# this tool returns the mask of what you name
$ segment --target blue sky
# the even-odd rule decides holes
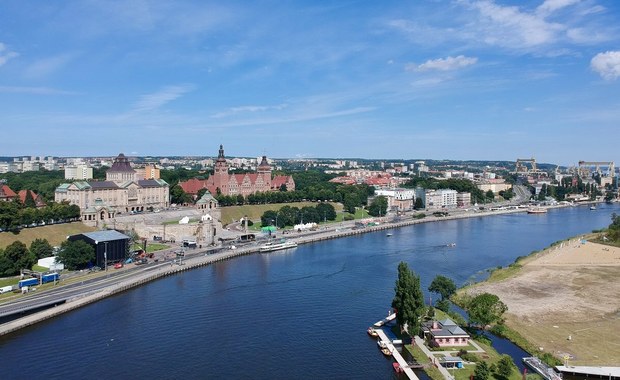
[[[533,157],[538,161],[569,165],[580,161],[618,161],[620,118],[620,2],[613,0],[550,0],[274,1],[6,1],[0,5],[0,156],[15,155],[87,156],[124,154],[139,155],[216,155],[219,144],[224,144],[228,156],[334,157],[510,160]]]

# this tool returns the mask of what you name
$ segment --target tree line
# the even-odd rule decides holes
[[[319,223],[328,220],[332,221],[336,219],[337,215],[334,206],[328,203],[319,203],[316,207],[309,206],[301,208],[288,206],[282,206],[278,211],[271,210],[265,211],[261,217],[261,226],[274,226],[281,228],[288,226],[293,226],[298,224],[313,223]]]
[[[0,202],[0,228],[4,231],[15,231],[23,227],[45,224],[74,221],[79,220],[81,215],[79,206],[66,203],[55,203],[53,202],[42,208],[27,207],[19,202]]]
[[[41,258],[54,256],[54,249],[50,244],[47,239],[35,239],[28,248],[22,241],[15,241],[6,247],[4,250],[0,249],[0,277],[7,277],[19,274],[21,269],[31,269]],[[84,268],[95,260],[95,252],[92,246],[82,240],[72,241],[67,240],[62,243],[57,253],[57,260],[65,265],[65,269],[74,270]]]

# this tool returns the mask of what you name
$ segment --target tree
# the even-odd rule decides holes
[[[379,197],[375,197],[369,206],[368,211],[371,216],[385,216],[387,211],[388,203],[387,198],[384,196],[377,196]]]
[[[26,190],[26,195],[24,201],[24,206],[28,208],[35,208],[36,206],[35,200],[34,199],[30,190]]]
[[[87,263],[94,261],[95,257],[95,252],[92,246],[82,240],[70,241],[68,240],[62,243],[60,251],[58,254],[58,260],[65,265],[66,268],[70,270],[74,270],[86,267]]]
[[[4,253],[5,257],[11,262],[13,266],[12,273],[6,275],[11,275],[19,273],[19,269],[29,269],[33,266],[36,261],[33,255],[31,255],[27,248],[25,244],[19,241],[15,241],[6,247]]]
[[[467,305],[467,310],[470,322],[481,325],[484,329],[488,325],[501,320],[502,316],[507,310],[507,306],[502,302],[501,302],[497,296],[489,293],[482,293],[473,298]]]
[[[441,295],[443,301],[447,299],[454,294],[456,290],[456,286],[452,279],[441,275],[437,275],[433,280],[428,289],[431,292],[437,293]]]
[[[391,305],[396,311],[396,319],[402,330],[409,332],[410,328],[412,334],[416,334],[419,327],[419,321],[424,311],[424,300],[420,285],[420,279],[408,267],[407,263],[401,262],[398,267],[398,278],[395,285],[395,295]]]
[[[415,210],[419,210],[424,208],[424,205],[421,197],[416,197],[414,208]]]
[[[497,374],[505,379],[508,379],[516,368],[512,359],[509,355],[505,354],[501,356],[496,366],[497,370]]]
[[[490,374],[490,370],[488,364],[485,361],[477,362],[474,370],[473,379],[476,380],[486,380],[488,379]]]
[[[436,308],[447,313],[450,309],[450,301],[446,299],[440,299],[440,300],[436,302]]]
[[[494,194],[492,190],[488,190],[485,194],[486,198],[489,200],[493,200],[494,198]]]
[[[52,256],[53,254],[53,248],[47,240],[48,239],[42,239],[36,238],[31,244],[29,249],[31,253],[35,255],[36,259],[39,259]]]

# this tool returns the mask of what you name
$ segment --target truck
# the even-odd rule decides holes
[[[7,286],[3,287],[0,287],[0,294],[11,292],[13,291],[13,286]]]

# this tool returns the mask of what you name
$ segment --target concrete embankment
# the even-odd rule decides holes
[[[204,252],[198,252],[183,262],[183,265],[172,264],[168,262],[162,263],[144,272],[110,285],[98,290],[84,293],[79,296],[69,299],[64,303],[37,313],[0,325],[0,335],[4,335],[72,310],[154,280],[163,277],[239,256],[258,252],[259,246],[254,246],[228,250],[214,254],[208,254]],[[289,233],[287,238],[300,244],[304,244],[337,238],[358,235],[366,233],[402,227],[422,223],[506,214],[526,211],[522,209],[487,212],[465,213],[443,217],[429,217],[421,219],[411,219],[402,221],[385,223],[375,226],[355,229],[335,227],[306,233]]]

